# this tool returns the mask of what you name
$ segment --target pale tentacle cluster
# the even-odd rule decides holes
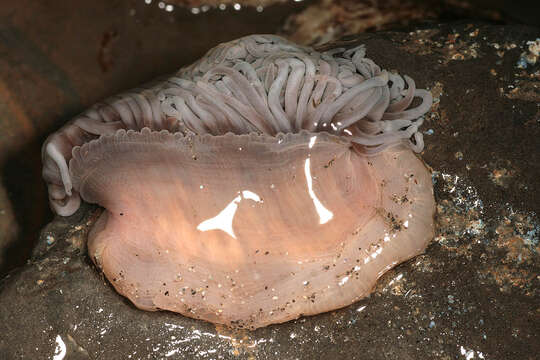
[[[178,71],[175,75],[105,100],[75,118],[47,139],[43,146],[43,176],[48,185],[51,206],[56,213],[65,216],[73,214],[80,206],[80,197],[72,185],[68,164],[74,148],[102,135],[114,133],[120,129],[140,130],[146,127],[157,130],[165,129],[174,132],[220,135],[228,133],[243,134],[253,132],[274,136],[280,133],[294,133],[304,130],[341,135],[357,145],[358,150],[368,155],[377,153],[392,145],[406,143],[417,153],[423,149],[422,134],[417,130],[423,121],[422,117],[432,106],[432,97],[429,91],[416,89],[413,79],[384,71],[365,55],[365,47],[361,45],[351,49],[338,48],[323,52],[300,46],[274,35],[252,35],[220,45],[212,49],[199,61]],[[408,109],[416,96],[422,100],[418,106]]]

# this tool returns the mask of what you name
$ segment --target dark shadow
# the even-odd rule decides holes
[[[0,277],[16,267],[24,265],[39,237],[40,229],[52,219],[52,214],[48,206],[46,187],[42,180],[41,171],[40,147],[43,139],[38,138],[23,146],[21,150],[8,155],[0,170],[0,174],[8,196],[8,200],[11,204],[18,229],[17,237],[4,251],[3,257],[4,261],[0,266]]]

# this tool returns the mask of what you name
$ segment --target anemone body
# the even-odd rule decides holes
[[[320,53],[271,35],[254,35],[217,46],[197,62],[180,70],[177,74],[99,103],[50,136],[43,145],[44,178],[48,184],[51,207],[60,215],[68,216],[78,209],[81,199],[100,205],[106,209],[89,236],[89,254],[118,291],[143,310],[165,309],[217,323],[254,328],[343,307],[368,294],[379,276],[394,265],[422,252],[433,235],[434,200],[429,172],[414,154],[424,147],[418,128],[432,103],[430,92],[417,89],[412,79],[386,72],[365,56],[365,48],[337,49]],[[414,97],[422,98],[420,105],[409,109]]]

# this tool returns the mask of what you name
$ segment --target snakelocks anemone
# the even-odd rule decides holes
[[[47,139],[42,147],[43,171],[53,211],[67,217],[79,209],[81,199],[105,208],[89,235],[88,246],[90,257],[116,289],[142,310],[171,310],[190,317],[238,327],[255,328],[344,307],[369,294],[377,279],[388,269],[422,252],[433,237],[434,200],[430,173],[414,153],[423,150],[422,136],[418,129],[433,102],[429,91],[416,89],[413,79],[385,71],[365,56],[365,46],[319,52],[271,35],[252,35],[212,48],[202,59],[171,76],[103,101],[75,118]]]

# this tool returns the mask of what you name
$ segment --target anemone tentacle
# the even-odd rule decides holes
[[[176,74],[103,101],[78,116],[47,139],[42,148],[43,175],[49,187],[49,197],[53,210],[61,215],[70,215],[78,208],[80,201],[77,191],[72,189],[68,165],[74,148],[101,136],[122,129],[139,131],[144,128],[158,130],[165,129],[173,132],[220,135],[227,133],[242,134],[253,132],[274,136],[280,133],[296,133],[302,130],[327,132],[345,137],[357,145],[355,149],[367,155],[374,155],[393,145],[405,144],[418,153],[423,150],[423,140],[418,128],[422,123],[422,117],[432,106],[432,98],[429,91],[418,89],[410,77],[386,72],[366,56],[366,48],[362,45],[349,49],[339,48],[320,53],[311,48],[300,46],[274,35],[252,35],[220,45],[212,49],[201,60],[179,70]],[[415,97],[423,100],[418,106],[408,109]]]

